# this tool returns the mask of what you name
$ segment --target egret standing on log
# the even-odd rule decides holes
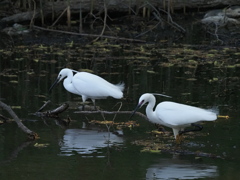
[[[82,96],[83,103],[89,98],[92,100],[95,108],[96,109],[95,103],[95,99],[104,99],[110,96],[117,99],[121,99],[123,97],[124,83],[120,83],[115,85],[110,83],[104,79],[96,75],[86,72],[79,72],[71,69],[65,68],[59,72],[59,73],[57,78],[50,88],[49,91],[57,84],[62,80],[64,79],[63,84],[65,89],[70,92],[74,94],[76,94]],[[74,76],[73,72],[77,73]]]
[[[131,117],[135,114],[134,113],[146,103],[148,103],[147,107],[146,108],[146,113],[148,118],[150,122],[162,125],[173,129],[173,131],[175,139],[178,139],[179,135],[180,135],[186,132],[194,131],[198,131],[202,130],[203,127],[195,123],[202,121],[213,121],[217,119],[217,112],[213,112],[213,110],[209,110],[203,109],[196,107],[178,103],[167,101],[162,102],[157,105],[155,111],[153,111],[154,105],[155,107],[156,100],[153,94],[147,93],[145,94],[144,94],[140,97],[139,102]],[[185,128],[190,126],[194,126],[196,128],[194,129],[188,130],[184,130]]]

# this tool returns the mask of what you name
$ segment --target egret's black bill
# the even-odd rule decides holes
[[[139,103],[131,115],[129,119],[131,119],[139,108],[141,107],[141,103],[140,105]]]
[[[56,86],[59,81],[59,78],[57,78],[54,83],[53,83],[49,89],[49,91],[50,93],[52,89]]]

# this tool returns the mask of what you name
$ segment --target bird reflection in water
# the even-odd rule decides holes
[[[80,129],[67,129],[64,136],[63,137],[63,141],[60,148],[61,152],[59,155],[65,156],[69,156],[73,155],[77,153],[78,154],[88,155],[88,157],[90,157],[89,155],[94,153],[98,153],[100,155],[98,156],[103,156],[101,150],[102,148],[109,147],[113,145],[118,145],[123,143],[123,138],[120,134],[123,132],[119,132],[117,135],[110,132],[96,130]]]
[[[147,170],[146,175],[146,179],[185,179],[183,180],[190,179],[209,178],[213,178],[218,177],[218,173],[217,166],[210,165],[196,162],[197,163],[193,163],[187,160],[183,160],[178,158],[179,157],[173,157],[175,158],[169,159],[163,158],[159,159],[159,162],[151,165]]]

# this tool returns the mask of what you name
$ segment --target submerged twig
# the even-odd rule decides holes
[[[52,101],[49,100],[36,112],[40,112]]]

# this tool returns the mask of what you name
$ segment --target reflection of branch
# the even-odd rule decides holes
[[[107,114],[131,114],[134,112],[130,111],[101,111],[97,110],[99,111],[77,111],[74,113],[85,114],[94,114],[98,113]],[[134,113],[141,117],[145,119],[146,120],[148,120],[148,118],[143,114],[139,112]]]
[[[215,35],[217,39],[217,40],[221,41],[221,44],[223,44],[223,41],[219,39],[219,37],[217,33],[218,31],[218,26],[219,25],[215,24],[216,28],[215,29]]]
[[[8,111],[8,112],[12,117],[18,125],[18,127],[22,129],[22,131],[23,131],[28,134],[30,139],[34,139],[38,137],[37,133],[34,132],[27,128],[21,121],[15,113],[9,106],[4,103],[0,101],[0,106],[7,111]]]
[[[65,119],[61,119],[59,116],[59,114],[63,112],[68,109],[69,105],[66,103],[63,104],[56,108],[52,110],[48,110],[43,112],[40,112],[52,101],[48,100],[37,112],[33,113],[30,114],[33,115],[43,118],[41,119],[43,119],[45,124],[47,125],[46,120],[45,122],[45,118],[54,118],[57,125],[61,127],[62,128],[66,128],[69,124],[71,121],[70,117],[69,119],[68,117],[65,121]]]
[[[27,141],[23,143],[14,150],[11,154],[9,158],[7,158],[7,160],[2,161],[1,160],[0,165],[11,162],[14,158],[16,158],[21,150],[28,146],[33,142],[31,141]]]
[[[71,121],[72,120],[68,117],[69,118],[65,119],[56,118],[55,122],[56,124],[57,125],[64,129],[69,126],[69,125]]]
[[[219,40],[218,30],[220,26],[219,24],[218,26],[218,24],[214,22],[213,24],[215,25],[215,31],[213,35],[215,35],[217,39],[217,41],[220,41],[222,46],[223,42],[220,38]],[[208,32],[211,34],[213,33]]]

